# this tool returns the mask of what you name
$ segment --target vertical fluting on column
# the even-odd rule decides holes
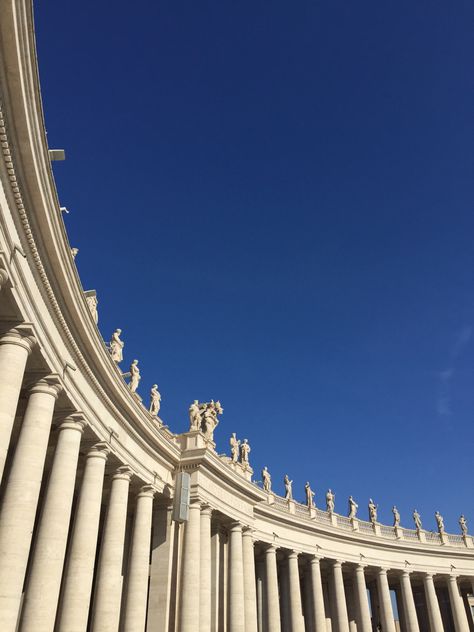
[[[338,632],[349,632],[348,614],[345,595],[342,568],[342,563],[337,560],[333,562],[333,578],[334,586],[335,606],[335,610],[337,622],[337,628]]]
[[[448,590],[452,613],[456,632],[469,632],[469,626],[463,601],[462,599],[457,581],[457,577],[451,574],[448,578]]]
[[[382,630],[389,632],[395,632],[395,625],[388,582],[387,575],[387,569],[383,568],[380,568],[377,573],[377,584],[380,607]]]
[[[298,561],[298,553],[294,550],[289,552],[288,557],[289,585],[289,592],[290,614],[291,626],[292,632],[304,632],[304,623],[302,607],[299,572]]]
[[[257,591],[257,617],[258,632],[263,632],[266,628],[266,617],[265,590],[265,559],[259,559],[256,564],[256,571],[257,579],[256,577]]]
[[[27,360],[35,342],[31,334],[31,329],[19,327],[11,330],[0,338],[0,482],[1,482],[9,445]]]
[[[106,443],[97,443],[88,453],[76,511],[71,540],[63,583],[63,589],[60,610],[57,627],[57,632],[83,632],[87,626],[96,553],[102,496],[105,465],[109,453],[109,449]]]
[[[56,377],[41,379],[31,390],[5,490],[0,517],[0,629],[4,632],[15,632],[36,513],[55,402],[59,391],[59,383]]]
[[[201,507],[199,502],[193,500],[189,507],[189,515],[188,520],[185,524],[181,575],[180,618],[180,632],[195,632],[198,623],[200,619],[200,593],[199,589],[200,573],[200,517]]]
[[[265,578],[266,582],[265,591],[267,632],[281,632],[280,611],[279,601],[278,582],[276,554],[276,547],[270,544],[265,551]]]
[[[200,526],[200,580],[199,589],[200,595],[199,618],[199,628],[200,632],[210,632],[211,626],[211,526],[212,510],[207,504],[201,507]]]
[[[245,615],[245,632],[257,632],[257,597],[255,571],[255,566],[254,547],[252,534],[252,530],[248,527],[243,529],[242,537],[243,555],[243,562]]]
[[[238,522],[232,522],[229,528],[229,544],[230,548],[229,563],[229,632],[245,632],[245,616],[244,593],[243,562],[242,531],[242,525]]]
[[[121,598],[122,594],[122,568],[127,515],[128,498],[130,482],[133,472],[128,466],[121,466],[116,471],[113,477],[100,549],[100,553],[96,579],[96,585],[91,628],[93,632],[117,632],[119,623]]]
[[[314,554],[310,560],[311,583],[312,597],[312,610],[313,626],[316,632],[325,632],[326,628],[326,623],[323,588],[322,584],[320,564],[320,558]]]
[[[372,632],[372,626],[369,607],[366,582],[365,579],[364,565],[358,564],[355,570],[355,588],[357,607],[357,624],[358,632]]]
[[[30,574],[28,580],[20,627],[21,632],[52,632],[55,622],[71,513],[80,443],[85,421],[81,414],[74,414],[64,419],[59,428],[59,434],[35,543]]]
[[[406,623],[406,625],[411,632],[419,632],[419,626],[410,578],[410,573],[406,570],[402,572],[401,579],[401,589],[403,609]]]
[[[423,576],[423,580],[427,605],[428,615],[430,623],[430,628],[431,632],[443,632],[443,626],[439,603],[436,593],[432,574],[427,573]]]
[[[132,539],[131,543],[127,576],[123,624],[122,628],[123,632],[144,632],[145,628],[148,596],[148,585],[153,507],[153,499],[157,490],[151,485],[143,485],[139,491],[136,504]]]

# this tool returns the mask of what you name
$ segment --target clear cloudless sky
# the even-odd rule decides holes
[[[305,480],[311,480],[319,507],[329,486],[336,492],[336,510],[345,514],[349,493],[355,497],[365,518],[369,496],[379,503],[380,520],[390,524],[392,503],[399,507],[404,525],[412,526],[411,512],[417,507],[428,529],[435,529],[434,510],[443,513],[448,531],[458,532],[457,518],[464,511],[474,532],[473,479],[474,407],[474,123],[474,6],[470,0],[360,0],[271,0],[158,0],[154,2],[37,2],[35,11],[41,82],[50,148],[66,148],[67,162],[53,164],[60,200],[71,212],[64,217],[71,245],[80,249],[76,261],[84,289],[96,288],[99,297],[100,331],[107,342],[116,326],[122,328],[125,345],[124,371],[138,357],[143,375],[139,391],[147,404],[149,388],[156,380],[163,395],[161,416],[174,432],[187,430],[190,401],[220,399],[226,409],[216,434],[219,452],[227,451],[230,432],[249,439],[256,480],[266,464],[281,494],[286,471],[294,482],[295,498],[303,498]]]

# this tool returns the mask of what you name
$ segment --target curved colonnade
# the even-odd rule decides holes
[[[0,138],[2,153],[0,176],[0,625],[1,632],[162,632],[369,632],[374,629],[431,632],[474,630],[469,600],[474,588],[474,545],[471,537],[428,533],[352,520],[267,493],[249,480],[249,471],[221,456],[199,431],[175,435],[153,418],[127,386],[102,339],[87,304],[67,238],[53,178],[44,126],[38,77],[31,2],[27,0],[0,0]],[[171,519],[178,472],[190,474],[190,501],[184,523]],[[399,617],[393,612],[394,594]]]

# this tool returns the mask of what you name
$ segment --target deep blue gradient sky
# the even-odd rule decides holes
[[[176,432],[187,429],[187,407],[192,400],[220,399],[226,409],[216,435],[219,451],[227,451],[231,431],[249,439],[257,480],[264,464],[272,472],[275,490],[283,491],[282,476],[288,471],[297,497],[302,498],[305,480],[311,480],[319,507],[329,485],[336,493],[336,509],[345,514],[348,494],[354,494],[364,518],[369,495],[379,503],[380,520],[391,523],[391,504],[398,504],[404,525],[412,527],[411,512],[417,506],[427,528],[435,528],[434,510],[442,512],[449,531],[458,532],[458,514],[465,511],[474,532],[472,481],[474,430],[474,184],[474,84],[472,79],[474,6],[469,0],[330,1],[180,0],[134,3],[48,1],[36,5],[36,26],[43,97],[50,147],[65,147],[68,161],[53,165],[61,203],[71,210],[65,218],[71,245],[81,249],[76,260],[84,289],[98,289],[101,331],[105,339],[119,326],[126,344],[124,370],[138,357],[143,378],[139,389],[147,403],[150,385],[157,381],[163,395],[162,418]]]

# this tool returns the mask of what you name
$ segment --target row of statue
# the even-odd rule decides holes
[[[117,328],[112,335],[109,345],[109,350],[113,360],[118,364],[123,361],[123,349],[125,345],[120,337],[122,330]],[[130,380],[128,384],[129,389],[133,394],[137,391],[141,378],[140,370],[138,366],[138,360],[134,359],[130,366],[129,372]],[[157,417],[159,413],[161,405],[161,395],[158,389],[158,385],[154,384],[151,388],[150,393],[150,400],[149,411],[152,416]]]
[[[249,465],[249,454],[251,450],[250,446],[247,439],[244,439],[242,442],[236,438],[236,433],[232,433],[232,435],[229,441],[231,448],[231,460],[234,464],[240,462],[242,465],[247,466]]]
[[[378,516],[378,505],[374,503],[373,499],[369,499],[368,508],[369,519],[372,524],[377,524]],[[306,504],[308,508],[315,508],[315,503],[314,501],[315,493],[311,488],[310,483],[306,481],[305,488],[305,492]],[[334,513],[335,507],[335,494],[330,488],[326,494],[326,510],[330,515]],[[271,477],[266,465],[262,471],[262,484],[264,491],[271,492]],[[292,486],[293,482],[286,473],[284,477],[285,500],[293,500]],[[352,496],[349,496],[348,503],[348,518],[352,520],[357,516],[358,505]],[[440,535],[445,533],[444,519],[440,513],[436,510],[435,517],[438,531]],[[413,513],[413,518],[417,532],[422,531],[422,526],[421,517],[416,508]],[[458,522],[463,536],[468,536],[468,528],[465,516],[461,515]],[[395,504],[392,508],[392,513],[394,518],[393,527],[400,527],[400,514]]]
[[[189,416],[190,424],[189,431],[194,432],[198,431],[202,432],[207,440],[213,441],[213,434],[219,422],[218,415],[222,414],[224,410],[220,402],[218,401],[211,400],[211,402],[201,403],[197,400],[194,401],[189,408]]]

